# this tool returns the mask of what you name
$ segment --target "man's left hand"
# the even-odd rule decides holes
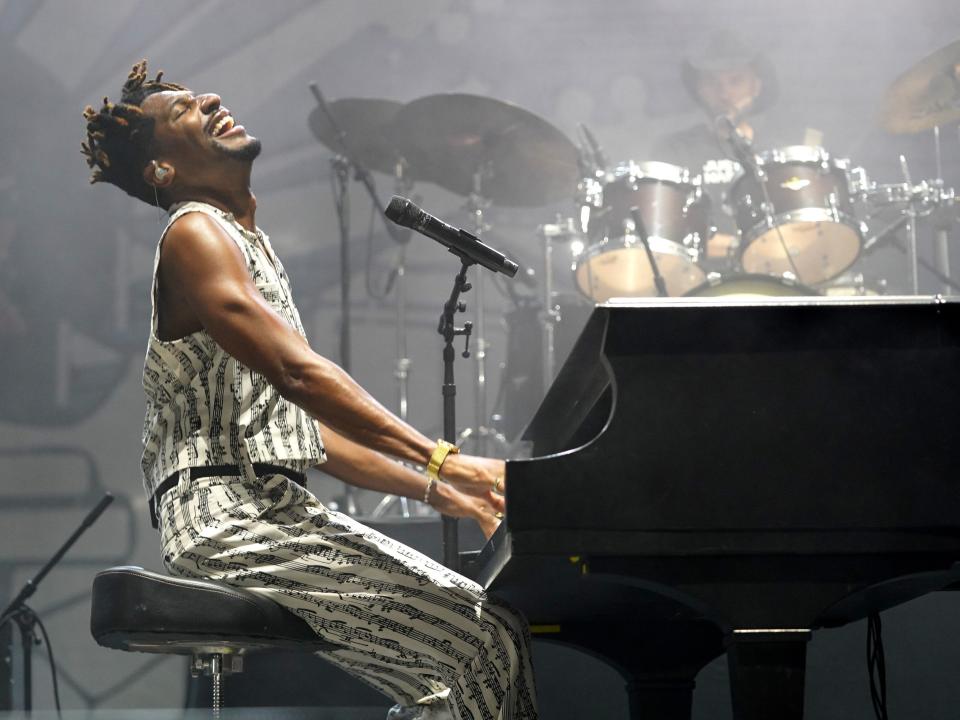
[[[460,454],[449,454],[440,469],[441,477],[465,494],[483,499],[499,512],[505,512],[505,464],[504,460]]]

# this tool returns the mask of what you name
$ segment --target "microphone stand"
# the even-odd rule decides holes
[[[106,508],[114,499],[112,494],[106,493],[99,503],[90,511],[86,517],[60,548],[41,569],[36,576],[28,581],[0,615],[0,626],[11,619],[19,626],[23,659],[23,684],[24,710],[28,715],[32,710],[32,648],[36,641],[35,627],[39,624],[39,616],[25,603],[35,592],[39,584],[86,530],[95,522]],[[7,651],[8,658],[13,656],[13,647]],[[11,634],[10,642],[12,647],[13,638]]]
[[[323,113],[332,127],[341,151],[331,160],[337,185],[335,201],[340,231],[341,313],[340,336],[340,360],[344,370],[349,374],[351,369],[350,355],[351,339],[349,233],[349,199],[347,188],[350,169],[352,169],[354,178],[363,185],[382,219],[384,206],[380,201],[373,178],[368,170],[354,159],[355,155],[350,151],[346,132],[341,128],[326,102],[317,84],[310,82],[309,87]],[[389,236],[402,247],[409,242],[412,232],[393,226],[384,217],[383,221]],[[352,486],[344,484],[344,497],[347,513],[354,516],[357,512],[355,494]],[[402,383],[406,382],[408,364],[403,357],[398,368],[398,376]],[[405,414],[405,387],[401,387],[402,409]],[[401,265],[398,273],[404,273]]]
[[[649,239],[638,207],[634,206],[629,211],[634,223],[634,228],[640,241],[643,246],[651,268],[658,297],[668,297],[668,294],[664,279],[661,274],[655,257],[649,245]]]
[[[466,305],[459,299],[461,294],[469,291],[472,286],[466,279],[467,270],[475,262],[462,254],[455,252],[461,260],[461,266],[448,299],[444,304],[437,331],[444,337],[443,360],[444,371],[442,388],[443,404],[443,433],[445,441],[456,443],[456,387],[454,375],[454,362],[455,358],[453,342],[457,336],[465,336],[465,345],[462,355],[465,359],[470,357],[469,344],[473,324],[467,320],[459,329],[455,323],[455,314],[466,310]],[[457,572],[459,568],[458,523],[456,518],[442,515],[442,541],[444,566]]]
[[[778,240],[797,282],[802,283],[803,279],[791,254],[779,226],[775,221],[773,214],[775,210],[769,194],[767,174],[758,164],[749,141],[738,131],[736,122],[725,115],[721,115],[715,122],[724,128],[726,141],[732,149],[735,157],[741,164],[746,172],[751,174],[760,188],[763,198],[762,210],[765,214],[766,224],[776,230]]]

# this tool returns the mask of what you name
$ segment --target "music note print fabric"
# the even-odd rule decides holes
[[[320,655],[371,685],[401,705],[430,704],[447,710],[458,720],[533,720],[537,717],[527,624],[515,611],[485,594],[480,586],[413,550],[321,504],[311,493],[283,475],[265,475],[251,482],[240,477],[189,478],[189,471],[183,471],[176,487],[164,494],[159,504],[164,563],[170,574],[220,580],[262,594],[303,618],[322,638],[341,647]]]

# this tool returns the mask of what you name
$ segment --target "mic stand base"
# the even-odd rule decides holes
[[[0,624],[12,619],[19,626],[23,651],[23,675],[24,709],[29,713],[32,708],[32,648],[35,642],[34,628],[38,622],[37,614],[26,605],[26,601],[33,595],[40,583],[86,530],[100,515],[113,500],[113,496],[107,493],[89,513],[64,543],[33,578],[27,581],[21,590],[0,615]],[[11,647],[7,652],[7,657],[13,657],[12,647],[13,639],[11,632],[9,639]]]

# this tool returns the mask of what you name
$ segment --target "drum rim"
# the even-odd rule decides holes
[[[784,227],[791,222],[778,222],[782,219],[790,219],[793,215],[798,222],[827,222],[849,228],[853,230],[858,241],[856,251],[851,261],[835,273],[811,283],[811,285],[817,285],[828,282],[846,272],[857,263],[863,253],[864,245],[863,231],[858,220],[844,212],[838,212],[836,217],[833,212],[823,208],[798,208],[794,210],[773,216],[774,224],[758,223],[751,227],[748,233],[740,232],[740,245],[737,251],[737,263],[743,268],[744,257],[751,245],[758,239],[761,234],[771,231],[776,227]],[[815,213],[824,213],[827,217],[817,217]]]
[[[576,256],[574,264],[574,273],[580,264],[603,254],[614,250],[631,248],[643,251],[645,250],[637,235],[627,234],[611,237],[606,237],[584,248],[582,252]],[[683,243],[657,235],[651,235],[647,238],[652,253],[683,257],[695,265],[697,264],[697,251],[687,247]],[[634,238],[629,244],[625,242],[626,238]],[[687,238],[696,234],[691,233]],[[607,245],[611,246],[601,248]]]
[[[700,174],[693,174],[687,167],[661,161],[652,160],[638,162],[631,159],[618,164],[609,175],[603,186],[621,182],[625,179],[634,180],[651,180],[679,186],[688,186],[695,188],[702,185],[702,178]]]
[[[720,273],[710,273],[704,282],[686,293],[680,297],[702,297],[693,293],[706,288],[713,288],[721,286],[726,282],[738,280],[763,281],[771,282],[781,287],[798,288],[810,292],[796,296],[803,297],[819,296],[823,294],[818,288],[802,283],[792,276],[760,273],[735,272],[726,274]]]
[[[835,168],[846,172],[851,169],[851,160],[848,158],[834,157],[824,147],[816,145],[789,145],[772,148],[755,153],[759,165],[800,163],[807,164],[822,164],[826,162]]]
[[[841,211],[834,212],[825,208],[817,207],[803,207],[777,214],[756,223],[745,231],[741,230],[740,255],[762,234],[774,229],[797,222],[826,222],[832,224],[848,226],[855,232],[862,251],[863,239],[863,231],[858,220],[848,213]]]

